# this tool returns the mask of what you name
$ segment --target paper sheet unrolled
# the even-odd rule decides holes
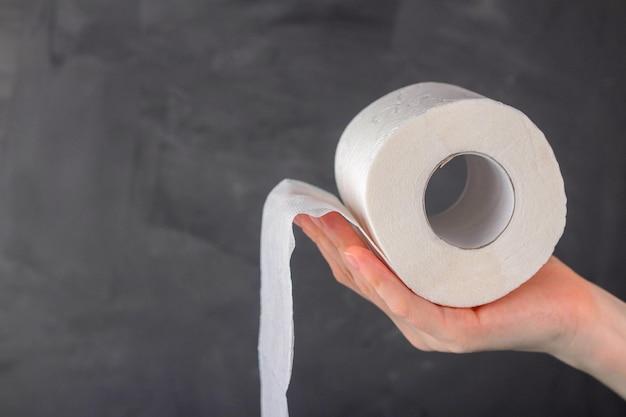
[[[259,345],[259,361],[261,380],[261,410],[264,417],[288,416],[286,393],[291,376],[294,338],[290,259],[295,243],[291,222],[298,213],[320,216],[331,211],[338,211],[358,228],[378,254],[410,289],[430,301],[447,306],[468,307],[487,303],[506,295],[530,278],[549,258],[565,227],[566,203],[563,182],[554,154],[540,130],[520,111],[456,86],[437,83],[421,83],[400,89],[379,99],[360,112],[349,124],[339,141],[335,162],[335,176],[343,203],[330,193],[298,181],[284,180],[268,195],[263,212],[261,246],[261,311]],[[465,155],[468,169],[464,191],[453,206],[435,216],[427,216],[424,202],[426,186],[435,170],[457,155]]]

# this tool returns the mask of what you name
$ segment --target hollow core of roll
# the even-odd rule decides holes
[[[428,214],[424,206],[424,210],[431,228],[436,235],[449,244],[465,249],[477,249],[491,244],[502,234],[509,224],[515,208],[515,191],[510,178],[505,169],[497,162],[487,155],[476,153],[460,153],[451,155],[439,164],[437,169],[432,173],[427,186],[431,186],[431,181],[436,174],[438,169],[445,169],[445,164],[453,159],[464,158],[467,166],[467,172],[465,186],[457,200],[448,208],[438,214]]]

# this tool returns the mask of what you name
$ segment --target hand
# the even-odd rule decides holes
[[[413,293],[388,267],[371,252],[346,220],[337,213],[332,212],[320,218],[300,215],[294,220],[316,244],[329,265],[336,279],[376,305],[391,319],[413,346],[421,350],[431,350],[461,353],[488,350],[517,350],[545,352],[592,374],[626,397],[626,360],[622,358],[626,343],[626,305],[622,302],[580,276],[553,256],[532,278],[511,293],[491,303],[472,308],[454,308],[434,304]],[[610,324],[616,319],[623,324],[616,327]],[[598,331],[604,322],[608,326],[606,331]],[[612,341],[613,345],[606,348],[607,341]],[[589,360],[600,355],[601,359]]]
[[[436,305],[415,294],[369,250],[346,220],[337,213],[329,213],[320,219],[300,215],[296,221],[304,231],[317,245],[337,280],[373,303],[387,314],[413,346],[421,350],[460,352],[501,349],[513,349],[539,351],[557,351],[568,345],[586,312],[592,308],[587,289],[588,283],[554,257],[529,281],[505,297],[492,303],[473,308],[455,308]]]

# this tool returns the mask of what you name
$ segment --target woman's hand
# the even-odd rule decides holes
[[[626,398],[626,305],[608,293],[581,277],[554,256],[531,279],[504,297],[491,303],[472,308],[454,308],[434,304],[413,293],[384,263],[371,253],[352,227],[340,214],[332,212],[318,219],[303,214],[296,217],[295,222],[316,244],[329,265],[336,279],[376,305],[391,319],[413,346],[421,350],[432,350],[458,353],[489,350],[517,350],[546,352],[578,368],[590,373]]]

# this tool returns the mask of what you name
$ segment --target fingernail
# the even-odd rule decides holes
[[[320,229],[324,229],[324,225],[322,219],[317,217],[311,217],[311,221]]]
[[[293,223],[302,228],[302,224],[301,217],[299,216],[297,216],[293,218]]]
[[[347,252],[344,252],[344,256],[346,260],[353,269],[358,270],[359,270],[359,264],[356,258],[351,254]]]

